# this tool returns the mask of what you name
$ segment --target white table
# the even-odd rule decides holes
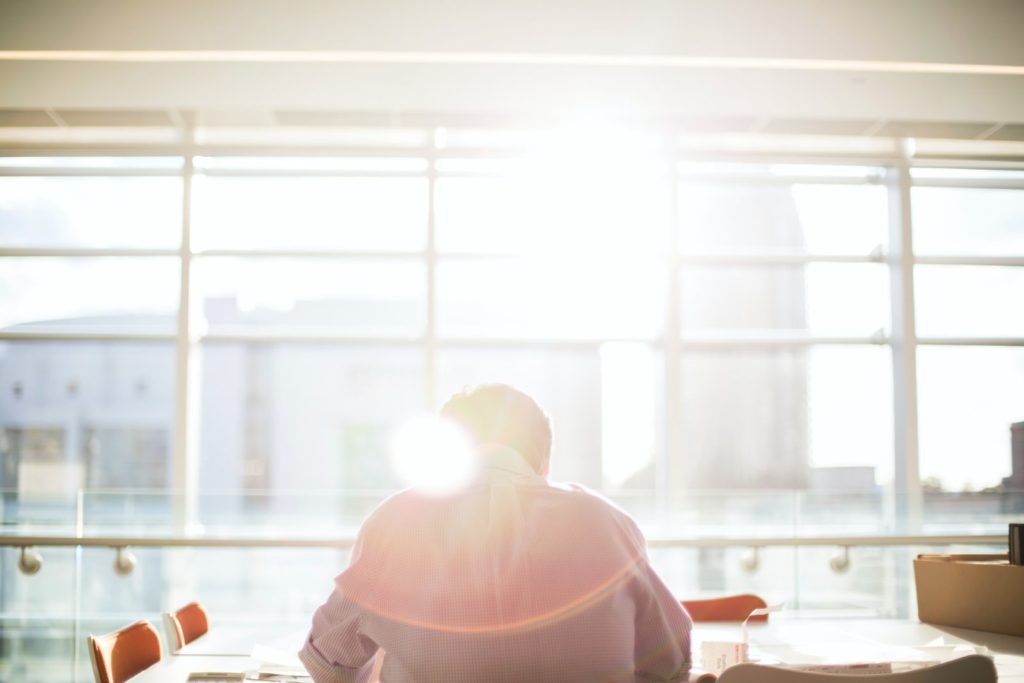
[[[845,618],[841,619],[804,618],[772,615],[768,623],[748,626],[751,658],[760,658],[766,662],[813,663],[908,661],[935,661],[949,656],[956,646],[985,646],[994,659],[1001,681],[1024,683],[1024,638],[927,624],[906,620]],[[699,661],[701,640],[727,640],[741,637],[741,628],[735,624],[700,624],[694,631],[694,660]],[[942,647],[927,647],[942,642]]]
[[[947,646],[962,644],[988,647],[994,657],[1001,682],[1024,683],[1024,638],[946,627],[935,626],[903,620],[842,618],[826,619],[772,614],[768,624],[751,625],[748,630],[752,656],[794,663],[905,660],[909,652],[940,640]],[[254,644],[259,643],[291,652],[297,651],[306,634],[305,628],[294,624],[268,625],[214,624],[209,633],[188,646],[183,654],[165,657],[161,662],[132,679],[132,683],[184,683],[189,673],[200,671],[243,671],[256,669],[259,664],[248,656]],[[738,624],[699,624],[693,633],[695,662],[699,657],[701,641],[737,638],[742,633]]]
[[[252,624],[230,623],[222,624],[214,623],[209,632],[181,648],[174,656],[197,656],[220,655],[249,656],[255,643],[294,654],[301,648],[309,631],[310,625],[308,620],[301,623],[274,623]]]
[[[131,679],[131,683],[184,683],[190,673],[199,672],[239,672],[255,670],[259,665],[256,661],[246,656],[221,656],[211,655],[179,656],[171,655],[165,657],[159,662]]]
[[[300,649],[309,630],[309,623],[286,623],[213,623],[209,632],[181,648],[178,652],[163,658],[160,662],[131,679],[133,683],[184,683],[191,672],[242,672],[258,670],[260,663],[250,657],[254,645],[264,645],[293,655]]]

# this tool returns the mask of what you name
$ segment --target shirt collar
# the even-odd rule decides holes
[[[543,481],[543,479],[517,451],[505,446],[490,446],[482,448],[480,452],[481,464],[481,474],[483,479],[492,480],[518,479]]]

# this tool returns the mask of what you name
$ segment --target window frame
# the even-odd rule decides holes
[[[595,349],[614,339],[443,338],[437,328],[437,271],[440,260],[490,258],[495,255],[439,253],[436,243],[437,222],[436,207],[437,181],[442,178],[488,176],[489,171],[468,171],[458,165],[459,160],[504,161],[517,154],[506,149],[469,148],[447,149],[436,144],[401,148],[322,147],[316,150],[258,145],[231,147],[183,143],[156,147],[124,146],[107,149],[61,147],[4,149],[4,157],[39,158],[40,164],[0,165],[0,176],[180,176],[183,182],[180,242],[177,248],[0,247],[0,257],[176,257],[180,270],[177,325],[174,334],[102,332],[0,331],[0,341],[172,341],[176,348],[172,478],[178,527],[186,529],[196,513],[198,456],[196,432],[197,379],[191,361],[201,342],[285,342],[327,344],[396,344],[420,349],[424,355],[423,409],[434,410],[439,402],[437,358],[440,349],[497,346]],[[913,172],[918,168],[1024,169],[1024,162],[1000,162],[975,159],[916,158],[911,140],[894,140],[893,154],[831,157],[813,154],[710,153],[707,157],[717,163],[736,164],[737,174],[701,176],[689,164],[696,160],[671,134],[663,137],[659,161],[670,176],[669,203],[671,217],[665,264],[668,269],[664,334],[647,342],[664,357],[665,407],[668,416],[679,412],[681,357],[690,350],[713,348],[771,348],[822,345],[878,345],[890,348],[893,362],[894,487],[893,530],[908,532],[920,527],[922,506],[918,446],[916,349],[920,345],[1024,347],[1024,338],[946,337],[918,336],[915,324],[914,270],[916,265],[1024,266],[1024,256],[1012,257],[914,254],[912,187],[954,187],[1024,189],[1024,180],[1000,178],[951,178]],[[192,249],[192,181],[198,174],[243,177],[284,175],[281,170],[196,168],[197,157],[294,157],[413,158],[424,162],[422,170],[366,171],[297,170],[286,175],[388,176],[425,178],[427,185],[425,249],[414,252],[361,252],[342,250],[312,250]],[[420,334],[398,338],[339,334],[207,333],[192,328],[191,266],[199,259],[224,256],[414,260],[425,264],[425,320]],[[865,254],[832,254],[752,250],[742,253],[680,253],[679,187],[681,182],[752,182],[743,163],[879,167],[883,173],[859,176],[801,173],[775,178],[757,176],[757,182],[842,184],[873,183],[886,187],[889,205],[889,248]],[[693,334],[684,329],[680,309],[682,272],[689,267],[799,265],[814,263],[882,263],[890,268],[891,330],[862,337],[771,334]],[[656,469],[658,507],[667,510],[674,455],[683,451],[682,435],[675,420],[665,420],[664,444]],[[179,168],[140,165],[115,169],[50,163],[46,160],[62,156],[166,157],[181,161]]]

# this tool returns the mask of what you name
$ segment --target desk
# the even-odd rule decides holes
[[[994,658],[1000,681],[1024,683],[1024,638],[925,624],[916,621],[876,619],[829,619],[792,617],[772,615],[768,623],[750,625],[748,631],[752,657],[759,657],[771,664],[772,660],[790,663],[808,663],[937,660],[943,654],[938,648],[929,653],[927,646],[941,641],[945,646],[968,645],[988,647]],[[742,633],[737,624],[698,624],[693,633],[695,662],[700,656],[700,640],[736,639]]]
[[[256,669],[259,665],[256,661],[246,656],[217,656],[211,655],[179,656],[171,655],[164,658],[156,664],[130,679],[131,683],[184,683],[190,673],[215,671],[228,672],[237,672]]]
[[[844,661],[878,661],[897,658],[904,662],[909,648],[921,648],[940,639],[947,645],[967,644],[988,646],[994,656],[1001,683],[1024,683],[1024,638],[923,624],[913,621],[876,619],[825,619],[773,615],[767,624],[750,625],[749,632],[752,654],[793,663],[816,663],[841,657]],[[132,683],[183,683],[191,671],[242,671],[257,669],[258,663],[248,657],[253,645],[259,643],[292,652],[297,650],[306,634],[306,628],[294,624],[270,625],[214,624],[209,633],[186,647],[182,654],[165,657],[161,662],[132,679]],[[698,624],[694,631],[694,659],[699,658],[701,640],[735,639],[741,633],[739,624]],[[236,654],[223,654],[230,649]]]
[[[301,649],[311,624],[307,621],[300,624],[292,623],[242,624],[236,623],[214,624],[209,632],[181,648],[173,656],[249,656],[255,643],[281,650],[293,655]]]

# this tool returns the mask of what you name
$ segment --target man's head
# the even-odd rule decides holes
[[[452,396],[442,408],[442,415],[454,420],[467,431],[478,446],[498,445],[510,447],[518,452],[538,474],[546,476],[548,472],[552,436],[549,418],[531,397],[513,387],[502,384],[486,384],[466,389]]]

